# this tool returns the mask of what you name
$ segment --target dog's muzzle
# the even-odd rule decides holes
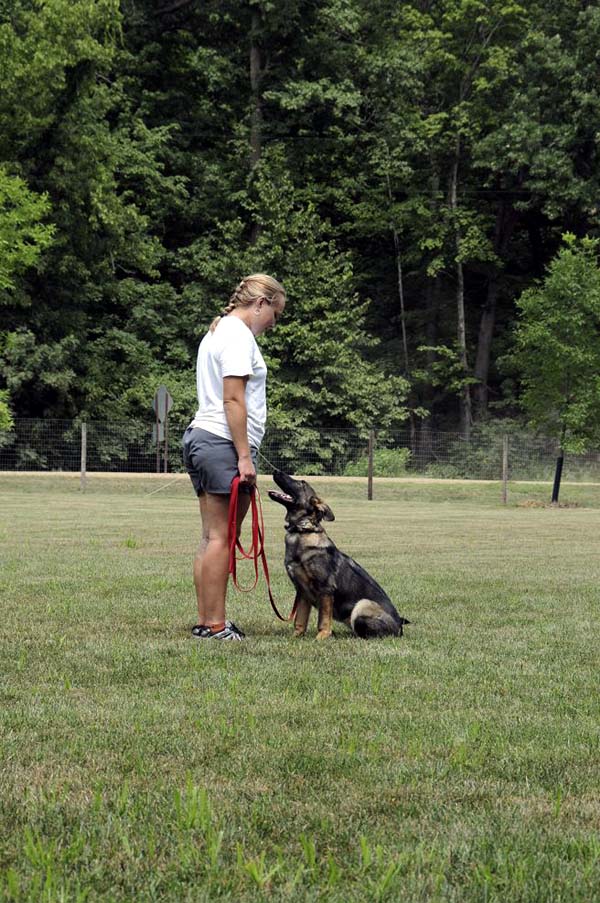
[[[269,490],[268,493],[269,497],[273,500],[284,503],[293,503],[294,499],[289,495],[283,492],[273,490]]]

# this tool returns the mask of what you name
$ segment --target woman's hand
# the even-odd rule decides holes
[[[255,485],[256,481],[256,471],[251,456],[243,454],[238,458],[238,468],[240,475],[240,482]]]

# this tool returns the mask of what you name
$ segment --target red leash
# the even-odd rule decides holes
[[[237,536],[237,517],[240,477],[236,476],[232,481],[229,508],[228,531],[229,555],[229,570],[234,586],[242,592],[251,592],[256,586],[259,578],[258,563],[259,557],[262,563],[271,606],[277,617],[283,621],[292,620],[295,616],[297,606],[295,604],[288,618],[283,617],[278,610],[271,591],[270,580],[264,545],[264,520],[260,495],[256,486],[251,487],[250,493],[252,514],[251,541],[250,549],[246,552]],[[254,560],[255,582],[249,587],[243,587],[238,584],[236,569],[237,562],[243,560]],[[236,549],[241,553],[241,557],[237,558]]]

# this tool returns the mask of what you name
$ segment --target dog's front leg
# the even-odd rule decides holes
[[[303,637],[306,631],[311,611],[311,604],[301,592],[298,592],[296,599],[296,613],[294,622],[295,628],[295,637]]]
[[[333,595],[327,594],[320,597],[319,602],[318,629],[317,640],[323,640],[329,638],[332,633]]]

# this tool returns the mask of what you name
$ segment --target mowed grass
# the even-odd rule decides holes
[[[249,634],[244,644],[209,644],[188,637],[195,613],[189,568],[198,534],[197,504],[185,481],[92,478],[84,495],[73,478],[1,476],[0,900],[17,900],[530,901],[598,900],[600,883],[600,696],[598,692],[600,588],[600,496],[598,487],[563,487],[562,499],[579,507],[555,509],[534,506],[549,495],[549,487],[511,487],[510,506],[500,506],[498,485],[376,483],[376,500],[366,502],[363,483],[314,481],[337,515],[328,530],[335,541],[374,574],[412,623],[401,640],[357,641],[340,625],[333,640],[318,645],[311,636],[298,642],[271,613],[263,581],[250,595],[231,594],[228,612]],[[275,598],[289,612],[293,593],[283,569],[283,511],[268,500],[262,480],[268,552]]]

